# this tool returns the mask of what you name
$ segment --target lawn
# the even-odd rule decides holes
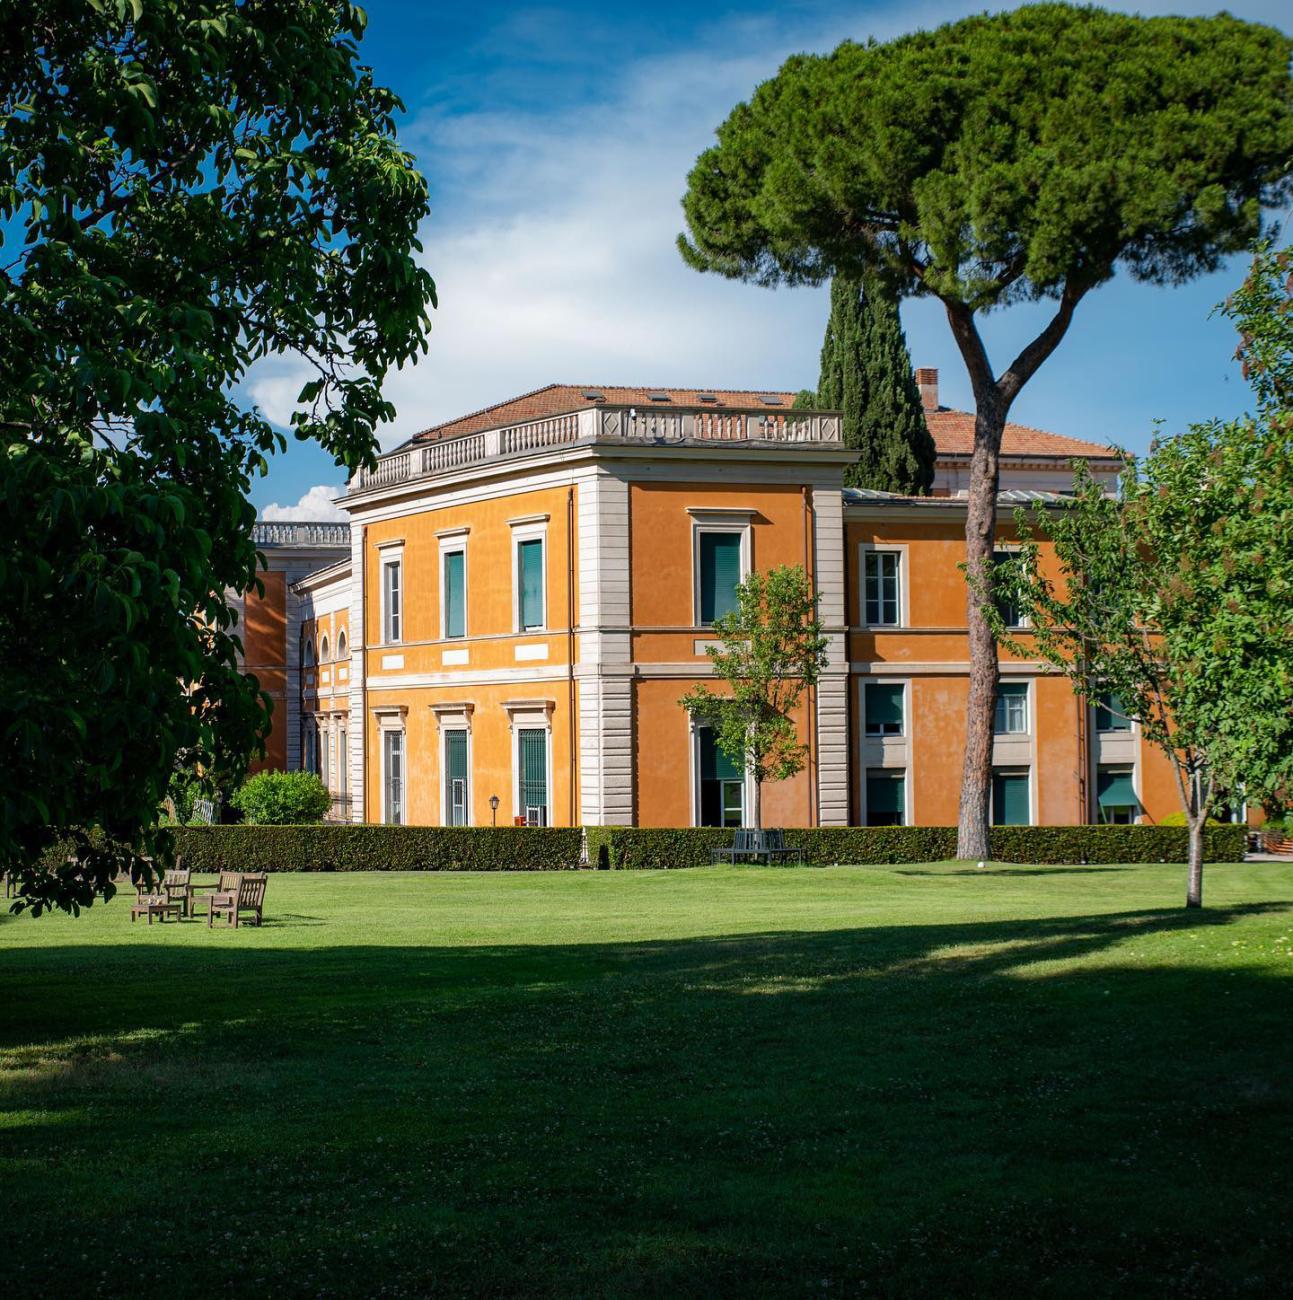
[[[1183,867],[710,869],[671,872],[270,877],[264,929],[131,924],[125,898],[80,917],[0,920],[0,1202],[6,1295],[606,1295],[1270,1296],[1288,1288],[1293,1142],[1293,866],[1208,867],[1206,912],[1183,911]]]

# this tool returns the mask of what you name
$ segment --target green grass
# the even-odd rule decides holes
[[[0,1195],[5,1295],[538,1295],[1267,1296],[1286,1289],[1293,1237],[1288,1210],[1293,1153],[1293,870],[1275,863],[1208,868],[1206,912],[1183,911],[1183,867],[719,869],[670,872],[270,877],[265,928],[212,933],[202,924],[132,926],[124,898],[76,919],[0,920]]]

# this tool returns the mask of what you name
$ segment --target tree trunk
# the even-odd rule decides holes
[[[751,802],[750,819],[750,829],[762,830],[761,805],[761,782],[756,778],[752,781],[753,789],[753,796]]]
[[[998,678],[997,644],[981,606],[981,591],[990,576],[995,538],[1000,445],[1005,419],[1005,405],[992,390],[976,393],[975,441],[971,465],[965,533],[967,576],[967,620],[970,668],[963,775],[958,820],[957,858],[969,860],[988,859],[991,800],[991,765]]]
[[[1187,908],[1202,908],[1202,896],[1204,837],[1207,816],[1199,815],[1188,819],[1189,835],[1187,896],[1186,903]]]

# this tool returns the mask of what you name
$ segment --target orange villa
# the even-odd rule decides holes
[[[959,569],[973,416],[939,406],[936,370],[916,372],[939,460],[932,496],[916,498],[843,488],[846,451],[837,413],[793,410],[791,394],[552,385],[420,433],[353,480],[342,502],[350,523],[256,525],[267,568],[265,597],[245,602],[245,659],[276,701],[266,766],[315,769],[332,791],[334,819],[455,825],[739,825],[750,800],[745,781],[677,702],[709,669],[710,625],[749,570],[799,563],[811,574],[829,641],[829,664],[797,719],[811,759],[800,777],[764,787],[764,821],[771,826],[956,823],[967,686],[966,589]],[[1043,824],[1160,819],[1179,805],[1170,767],[1114,709],[1086,704],[1040,663],[1003,655],[994,760],[994,819]],[[1120,463],[1111,448],[1010,424],[1004,435],[999,512],[1004,551],[1017,505],[1047,507],[1070,490],[1075,456],[1113,486]]]

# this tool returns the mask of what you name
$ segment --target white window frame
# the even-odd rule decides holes
[[[994,705],[994,737],[1008,737],[1013,738],[1031,736],[1033,732],[1034,704],[1034,683],[1032,679],[1008,678],[1000,681],[999,686],[1024,686],[1023,698],[1024,718],[1024,727],[1017,731],[1006,730],[1001,732],[996,729],[996,705]],[[998,701],[1003,699],[998,689]]]
[[[995,808],[992,796],[992,782],[994,782],[996,769],[1008,770],[1015,776],[1021,771],[1026,776],[1028,800],[1029,820],[1026,824],[1030,826],[1037,826],[1037,783],[1034,762],[1024,763],[1005,761],[991,763],[989,793],[990,797],[989,820],[990,827],[997,825],[995,818]]]
[[[548,515],[537,518],[509,521],[511,526],[513,613],[513,632],[518,635],[536,635],[549,630],[548,605]],[[540,540],[542,561],[542,619],[539,625],[527,628],[522,625],[522,601],[520,559],[520,546],[522,542]]]
[[[740,583],[747,580],[753,568],[753,538],[752,519],[757,512],[752,509],[730,510],[693,508],[688,511],[692,518],[693,620],[693,627],[699,630],[713,626],[702,621],[702,598],[701,591],[702,577],[700,539],[703,534],[737,535],[740,539]]]
[[[995,567],[998,556],[1007,555],[1018,555],[1023,549],[1018,543],[994,541],[990,563]],[[1027,614],[1023,614],[1019,622],[1007,625],[1010,630],[1026,630],[1031,628],[1031,621]]]
[[[402,645],[407,601],[407,585],[404,564],[404,544],[402,539],[377,543],[379,580],[379,626],[383,645]],[[391,637],[390,612],[388,608],[388,568],[393,565],[399,568],[399,602],[397,635]]]
[[[870,824],[868,818],[867,790],[868,777],[871,772],[902,773],[904,789],[903,826],[913,826],[913,793],[912,768],[910,763],[894,764],[871,762],[862,764],[860,797],[861,811],[861,826],[867,828]]]
[[[439,605],[439,634],[441,640],[464,641],[469,637],[470,622],[468,537],[470,528],[464,527],[437,533],[439,557],[437,574]],[[463,631],[461,636],[449,636],[447,624],[448,605],[445,578],[446,557],[460,552],[463,557]]]
[[[383,824],[396,824],[388,822],[387,748],[386,738],[389,733],[399,733],[402,737],[402,805],[403,821],[397,824],[408,824],[409,802],[409,762],[406,720],[407,710],[405,706],[393,706],[374,710],[378,733],[379,821]]]
[[[554,782],[552,716],[556,701],[548,700],[504,701],[504,708],[508,712],[511,736],[512,810],[513,819],[523,815],[525,810],[521,803],[521,776],[519,731],[524,730],[542,730],[546,732],[546,826],[554,826]]]
[[[910,704],[911,684],[909,679],[903,679],[879,677],[862,678],[860,706],[861,710],[860,727],[863,740],[872,742],[895,741],[906,741],[909,737]],[[902,694],[902,731],[895,733],[871,733],[867,731],[866,712],[866,692],[873,686],[900,686]]]
[[[475,826],[474,815],[474,746],[472,720],[475,703],[464,701],[436,703],[431,706],[439,731],[439,794],[441,825],[450,826],[447,781],[447,733],[453,731],[464,731],[467,738],[467,783],[466,794],[467,826]]]
[[[693,827],[702,827],[701,808],[702,801],[700,787],[700,745],[699,734],[701,730],[713,730],[705,724],[699,723],[693,718],[689,726],[689,756],[691,799],[691,823]],[[742,817],[743,824],[747,823],[752,809],[753,789],[753,781],[747,768],[742,781],[742,796],[743,800]]]
[[[859,628],[886,631],[910,627],[909,600],[909,580],[908,545],[902,544],[868,543],[859,543],[857,565],[858,623]],[[897,571],[899,618],[897,623],[871,623],[867,620],[866,557],[870,554],[880,554],[885,553],[898,555]]]

